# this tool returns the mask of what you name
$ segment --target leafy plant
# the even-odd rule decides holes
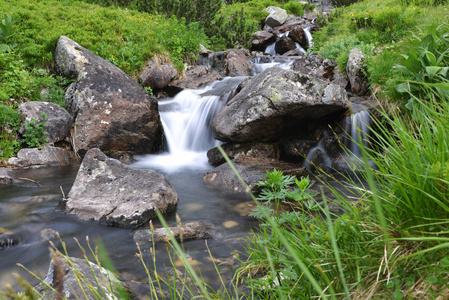
[[[7,159],[15,155],[20,147],[20,143],[16,141],[15,131],[17,130],[21,120],[20,116],[13,107],[4,104],[0,101],[0,158]]]
[[[443,93],[447,90],[449,82],[449,29],[448,25],[444,24],[437,27],[433,26],[428,29],[428,33],[423,37],[414,35],[411,42],[413,46],[409,48],[408,54],[402,54],[405,59],[401,64],[396,64],[394,67],[402,76],[404,82],[396,86],[396,90],[400,93],[408,94],[412,95],[405,106],[413,113],[414,110],[418,109],[422,106],[416,102],[416,97],[430,101],[434,93],[433,89],[429,89],[427,85],[421,83],[438,83],[441,85],[432,87],[439,90],[439,94]],[[418,115],[414,113],[413,115],[416,119]]]
[[[17,43],[11,43],[10,39],[16,34],[13,31],[13,26],[18,20],[14,18],[13,18],[12,14],[6,15],[8,14],[4,13],[4,18],[1,20],[0,25],[0,42],[4,42],[0,44],[0,53],[3,52],[8,52],[12,50],[13,48],[17,47]]]
[[[25,126],[25,132],[23,135],[23,142],[26,147],[30,148],[39,147],[43,144],[47,143],[48,139],[46,135],[48,134],[45,129],[47,117],[46,114],[42,114],[42,116],[37,120],[33,118],[31,121],[27,120]]]

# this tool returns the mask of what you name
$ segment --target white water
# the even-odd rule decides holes
[[[353,104],[353,114],[347,117],[345,121],[345,132],[347,133],[347,137],[345,141],[345,145],[352,155],[357,157],[361,157],[361,145],[368,146],[368,140],[367,140],[369,133],[370,117],[368,112],[364,106],[360,105]]]
[[[233,94],[240,83],[248,77],[227,77],[220,81],[216,81],[201,89],[193,90],[188,89],[181,92],[172,99],[159,101],[159,109],[162,123],[168,147],[168,152],[156,155],[148,155],[137,157],[137,162],[132,165],[138,168],[145,168],[152,167],[163,170],[167,172],[172,172],[184,168],[189,168],[200,169],[209,167],[206,152],[215,146],[216,140],[214,139],[210,124],[213,119],[224,106]],[[293,62],[292,60],[280,60],[264,64],[255,63],[252,74],[256,75],[270,67],[277,66],[285,68],[289,68]]]
[[[322,163],[325,167],[330,168],[332,165],[332,161],[330,157],[328,155],[323,145],[324,138],[319,141],[319,142],[316,146],[311,149],[307,155],[305,160],[304,161],[304,166],[306,169],[310,171],[312,167],[312,163],[317,163],[317,162],[313,160],[318,157],[315,157],[316,154],[321,155]],[[321,163],[319,167],[322,167]]]

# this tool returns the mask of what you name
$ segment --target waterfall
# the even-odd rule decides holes
[[[305,34],[307,39],[308,45],[309,48],[313,46],[313,42],[312,41],[313,39],[310,31],[310,27],[308,27],[304,29]]]
[[[332,161],[330,157],[328,155],[325,149],[323,144],[324,138],[322,138],[317,145],[311,149],[310,150],[307,155],[305,160],[304,161],[304,166],[307,170],[311,171],[314,169],[314,165],[316,165],[320,167],[324,167],[329,168],[332,166]]]
[[[359,157],[361,156],[361,149],[360,145],[368,146],[368,142],[367,139],[369,134],[370,116],[367,110],[364,106],[356,104],[352,104],[353,112],[350,116],[347,116],[344,122],[345,123],[344,128],[347,135],[345,142],[345,146],[354,156]]]
[[[183,90],[172,99],[159,101],[159,110],[169,152],[156,155],[148,155],[137,157],[137,162],[133,164],[136,167],[155,167],[170,172],[186,167],[191,167],[195,168],[208,167],[206,152],[215,146],[215,140],[211,129],[210,124],[213,119],[235,93],[235,91],[240,83],[248,77],[243,76],[241,77],[227,77],[219,81],[216,81],[203,88],[194,90],[190,89]],[[290,68],[293,61],[286,58],[269,59],[263,61],[271,61],[268,63],[255,63],[251,75],[255,76],[269,67],[278,66],[282,68]]]
[[[237,87],[246,77],[229,77],[220,81],[216,81],[203,88],[195,90],[187,89],[180,92],[172,99],[159,101],[159,108],[161,120],[163,126],[169,152],[157,155],[148,155],[138,158],[138,162],[134,164],[137,167],[155,167],[169,171],[177,170],[182,167],[192,167],[199,168],[208,166],[206,152],[215,146],[215,140],[210,125],[212,120],[234,94]]]

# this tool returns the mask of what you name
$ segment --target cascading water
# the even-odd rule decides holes
[[[173,99],[167,100],[161,100],[159,103],[159,109],[162,122],[168,147],[168,152],[157,155],[148,155],[137,157],[137,161],[134,166],[140,168],[154,167],[168,172],[177,170],[181,168],[190,167],[197,169],[205,168],[209,167],[207,159],[206,152],[215,146],[215,142],[210,126],[211,121],[233,95],[239,84],[248,77],[228,77],[218,81],[214,82],[201,89],[193,90],[184,90],[176,95]],[[289,68],[294,61],[286,59],[270,59],[268,63],[255,63],[252,72],[253,77],[268,68],[275,66]]]
[[[350,152],[353,156],[357,157],[361,157],[361,146],[368,146],[368,141],[367,139],[369,134],[370,116],[367,110],[364,106],[357,104],[352,104],[353,113],[345,119],[345,125],[344,127],[347,134],[345,141],[345,146]]]

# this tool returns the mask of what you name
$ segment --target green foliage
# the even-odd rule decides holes
[[[331,0],[331,4],[335,7],[348,6],[361,1],[362,0]]]
[[[416,119],[418,117],[414,111],[422,106],[416,101],[416,97],[430,101],[435,94],[433,89],[429,89],[427,85],[421,83],[436,83],[442,86],[434,86],[434,89],[439,89],[438,94],[445,94],[449,81],[449,25],[443,24],[437,28],[433,26],[429,28],[427,33],[423,36],[414,35],[411,41],[411,45],[405,55],[403,54],[404,59],[401,64],[396,64],[395,68],[404,82],[396,86],[396,89],[399,93],[412,94],[406,105]]]
[[[13,107],[0,102],[0,159],[7,159],[13,156],[19,150],[20,143],[16,141],[15,132],[17,130],[21,120],[20,116]]]
[[[31,121],[27,120],[25,126],[25,132],[23,135],[23,139],[22,141],[25,146],[29,148],[39,147],[44,144],[48,142],[47,133],[45,129],[47,117],[46,114],[42,114],[42,116],[37,120],[33,118]]]
[[[18,21],[17,19],[13,18],[12,14],[6,15],[6,13],[4,13],[4,17],[0,22],[0,53],[9,52],[17,46],[17,43],[11,43],[10,39],[15,35],[13,28],[14,24]]]
[[[48,69],[53,61],[53,54],[58,38],[62,35],[67,36],[94,53],[112,62],[131,75],[136,75],[150,58],[156,53],[170,55],[172,50],[174,61],[191,56],[192,43],[200,42],[204,45],[208,45],[208,40],[202,30],[196,25],[188,26],[185,22],[180,20],[176,23],[160,15],[150,15],[133,10],[114,8],[107,8],[79,1],[63,2],[55,0],[33,1],[20,0],[10,3],[0,2],[0,9],[14,10],[21,20],[16,26],[23,34],[15,36],[20,56],[28,67]],[[175,33],[187,30],[180,38],[168,30],[170,25]],[[173,45],[183,45],[181,56]]]
[[[319,48],[318,53],[324,57],[335,60],[337,61],[340,68],[345,73],[349,52],[354,48],[359,48],[365,56],[371,56],[374,52],[374,44],[367,44],[364,42],[359,40],[355,35],[349,34],[344,34],[346,35],[341,35],[330,38],[329,41]]]

